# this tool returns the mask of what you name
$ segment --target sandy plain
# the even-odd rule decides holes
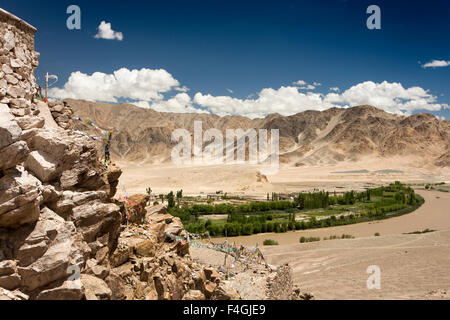
[[[277,234],[261,234],[244,237],[234,237],[227,240],[248,246],[259,244],[269,263],[275,265],[290,264],[293,269],[294,282],[304,291],[313,293],[317,299],[450,299],[450,192],[428,191],[418,185],[415,190],[425,198],[425,204],[414,212],[401,216],[379,221],[336,227]],[[141,165],[126,163],[118,164],[125,169],[118,192],[143,193],[150,185],[156,194],[183,189],[185,195],[195,195],[213,193],[219,190],[233,194],[265,198],[268,192],[287,192],[310,191],[316,189],[332,191],[361,190],[367,187],[374,187],[396,181],[419,184],[450,181],[450,168],[432,169],[424,167],[409,166],[394,159],[387,160],[374,159],[370,161],[346,163],[333,166],[303,167],[281,167],[278,173],[265,179],[258,176],[259,166],[234,165],[177,167],[170,165]],[[373,265],[379,266],[381,271],[381,289],[368,290],[366,282],[369,276],[367,268]],[[343,234],[353,235],[355,239],[322,241],[313,243],[299,244],[300,236],[326,237]],[[275,239],[279,246],[261,246],[264,239]],[[404,234],[429,228],[437,232],[421,234]],[[223,238],[216,238],[214,242],[224,242]],[[376,232],[382,236],[374,236]]]

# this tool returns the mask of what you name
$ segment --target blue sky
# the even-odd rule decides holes
[[[241,114],[254,117],[276,112],[288,115],[310,109],[321,110],[333,105],[347,106],[367,102],[391,112],[404,113],[430,112],[450,119],[450,67],[423,68],[422,65],[433,60],[450,61],[450,2],[431,0],[425,2],[403,1],[326,0],[312,1],[120,1],[22,1],[0,0],[0,6],[37,27],[36,48],[41,54],[37,75],[41,80],[45,71],[59,75],[58,89],[52,92],[56,98],[72,97],[113,102],[131,101],[141,106],[170,111],[189,112],[200,110],[221,114]],[[67,7],[76,3],[81,9],[81,30],[66,29]],[[374,3],[381,8],[381,30],[368,30],[366,8]],[[112,29],[123,34],[122,41],[95,38],[101,21],[111,23]],[[121,68],[137,71],[113,74]],[[77,71],[81,73],[69,80],[70,75]],[[306,84],[292,84],[302,79]],[[111,81],[118,82],[105,89]],[[142,80],[136,85],[136,78]],[[340,91],[332,91],[336,86]],[[96,77],[90,76],[99,71]]]

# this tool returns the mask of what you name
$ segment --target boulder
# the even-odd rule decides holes
[[[17,267],[16,262],[12,260],[5,260],[0,262],[0,277],[7,275],[9,275],[15,273],[17,269],[16,269]]]
[[[118,275],[114,272],[110,272],[108,276],[104,281],[105,281],[112,292],[111,299],[114,300],[124,300],[126,297],[125,291],[126,291],[124,280]]]
[[[26,115],[27,114],[27,110],[25,109],[21,109],[11,108],[11,112],[14,116],[18,117],[22,117]]]
[[[28,130],[34,128],[41,128],[44,126],[45,122],[44,118],[40,117],[30,116],[27,116],[23,117],[15,118],[18,124],[21,128],[23,130]]]
[[[89,243],[96,241],[97,238],[108,234],[108,240],[107,244],[109,248],[112,248],[117,239],[120,226],[121,216],[119,207],[111,203],[102,203],[97,200],[93,201],[73,209],[72,217],[78,229],[81,233],[85,241]]]
[[[211,268],[205,268],[204,271],[206,278],[206,279],[211,281],[212,282],[220,282],[221,276],[215,269]]]
[[[57,281],[66,281],[73,274],[73,270],[77,269],[81,270],[89,254],[88,247],[83,246],[81,236],[77,234],[76,229],[72,222],[66,222],[54,212],[44,207],[40,219],[32,233],[26,238],[25,244],[41,243],[42,242],[48,244],[48,248],[43,255],[29,265],[21,266],[18,267],[18,272],[22,279],[20,285],[30,292],[40,288],[50,289],[48,285]]]
[[[47,250],[49,246],[45,241],[40,241],[42,242],[34,243],[26,243],[21,246],[18,251],[17,258],[19,261],[20,266],[27,266],[31,264],[35,261],[37,260],[44,255]]]
[[[94,276],[82,274],[81,279],[82,284],[85,290],[85,294],[86,300],[110,300],[112,295],[112,291],[108,286],[105,281]]]
[[[10,113],[5,111],[6,108],[10,109],[4,104],[0,104],[0,149],[1,149],[17,141],[20,137],[22,133],[22,130],[14,119],[14,116]]]
[[[183,231],[184,227],[181,221],[182,220],[177,217],[174,217],[172,221],[167,227],[165,231],[170,234],[174,235],[178,235]]]
[[[117,247],[113,253],[111,254],[110,261],[112,267],[117,267],[122,265],[128,261],[133,252],[133,251],[132,247],[130,247],[124,244],[119,242],[118,246]]]
[[[146,257],[151,257],[155,255],[156,251],[156,244],[154,240],[144,240],[136,245],[135,248],[135,252],[137,256]]]
[[[81,149],[76,147],[75,144],[66,134],[56,130],[39,130],[34,136],[29,139],[28,143],[30,150],[35,151],[39,150],[52,155],[56,159],[62,162],[65,162],[67,167],[70,168],[74,161],[79,157]]]
[[[105,280],[107,276],[108,278],[109,273],[109,269],[103,266],[97,265],[93,265],[87,272],[87,274],[94,275],[94,276],[103,280]]]
[[[204,286],[204,293],[207,298],[211,298],[217,286],[215,283],[208,281]]]
[[[97,223],[109,216],[111,216],[119,213],[119,208],[115,204],[109,203],[104,203],[94,200],[73,209],[72,217],[77,227],[84,227],[92,225]]]
[[[0,277],[0,287],[9,290],[13,290],[19,287],[21,283],[21,279],[19,275],[17,274],[13,274],[9,275]]]
[[[22,286],[27,288],[27,290],[32,291],[38,288],[43,287],[59,279],[68,278],[69,257],[71,252],[71,243],[67,241],[65,242],[59,243],[49,248],[43,257],[27,267],[18,267],[18,271],[22,278]]]
[[[0,169],[6,170],[7,169],[12,168],[26,160],[29,153],[29,149],[25,141],[18,141],[0,150]]]
[[[119,182],[119,179],[122,174],[122,170],[120,168],[113,164],[112,164],[108,167],[107,174],[106,172],[108,182],[110,186],[110,195],[109,193],[110,199],[114,197],[117,191],[117,186]]]
[[[41,192],[42,185],[40,181],[25,171],[14,169],[9,170],[7,175],[0,179],[0,227],[14,228],[24,224],[36,222],[39,218],[39,207],[43,199]]]
[[[20,301],[29,299],[29,296],[17,290],[13,291],[5,290],[7,289],[0,288],[0,301],[5,300],[18,300]]]
[[[73,300],[81,300],[85,293],[84,288],[81,284],[81,280],[76,280],[72,281],[66,281],[60,286],[52,289],[41,291],[35,300],[47,300],[58,301],[64,300],[62,301]]]
[[[48,182],[53,180],[59,176],[61,167],[59,163],[52,155],[48,154],[43,151],[34,151],[29,154],[27,159],[24,165],[26,169],[30,171],[43,182]]]
[[[241,298],[239,294],[235,289],[225,290],[221,287],[217,287],[214,291],[211,297],[212,300],[241,300]]]
[[[183,297],[183,300],[206,300],[206,298],[204,294],[199,290],[190,290],[190,291],[186,293]]]

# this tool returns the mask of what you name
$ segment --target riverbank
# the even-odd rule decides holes
[[[382,235],[393,235],[425,230],[425,229],[440,230],[450,229],[450,215],[449,211],[450,203],[450,193],[435,191],[416,190],[416,192],[425,199],[425,203],[415,211],[404,215],[387,219],[342,226],[326,228],[314,229],[283,233],[267,233],[248,236],[232,237],[227,238],[229,241],[248,246],[261,245],[265,239],[272,239],[276,241],[281,245],[298,244],[300,237],[318,237],[322,238],[337,235],[348,234],[358,238],[363,237],[369,237],[374,236],[376,232]],[[214,241],[220,243],[226,240],[224,238],[215,238]]]

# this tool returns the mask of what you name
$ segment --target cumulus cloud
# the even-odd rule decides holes
[[[113,40],[117,40],[121,41],[123,40],[123,36],[122,32],[119,32],[112,30],[111,23],[107,23],[103,20],[98,27],[98,32],[95,36],[95,38],[100,39]]]
[[[379,83],[368,81],[357,84],[341,92],[339,88],[330,88],[330,92],[326,94],[314,91],[315,86],[306,84],[301,87],[295,85],[291,86],[282,86],[278,89],[266,88],[257,93],[249,95],[246,99],[238,99],[230,95],[216,96],[199,92],[192,96],[187,93],[188,89],[180,84],[170,73],[163,69],[155,70],[150,69],[130,70],[123,68],[111,74],[98,72],[88,75],[79,71],[72,73],[66,84],[61,88],[50,88],[49,97],[59,99],[70,98],[110,102],[114,103],[126,101],[144,108],[150,108],[163,112],[192,113],[212,113],[220,115],[241,115],[253,118],[260,118],[272,113],[278,113],[286,116],[309,110],[321,111],[333,107],[340,107],[344,108],[361,105],[372,105],[391,113],[408,115],[417,110],[439,111],[444,108],[449,108],[448,104],[439,103],[436,96],[432,95],[429,91],[417,86],[406,88],[400,83],[391,83],[386,81]]]
[[[305,87],[299,89],[312,90],[316,89],[316,86],[315,85],[308,84],[310,85],[308,85]]]
[[[184,93],[180,93],[170,99],[166,100],[160,100],[152,103],[147,101],[131,102],[136,106],[144,108],[150,108],[156,111],[162,112],[185,113],[209,113],[208,111],[197,108],[194,107],[192,100],[188,94]]]
[[[440,60],[433,60],[429,62],[422,65],[423,68],[428,68],[433,67],[431,68],[441,67],[445,67],[450,66],[450,61]]]
[[[215,96],[198,93],[193,97],[195,103],[219,115],[238,114],[247,116],[252,118],[264,116],[271,113],[279,113],[283,115],[290,115],[309,110],[316,110],[321,111],[333,107],[348,107],[368,104],[383,109],[388,112],[398,114],[410,114],[416,110],[422,109],[432,111],[437,111],[450,106],[436,102],[437,98],[421,87],[404,88],[400,83],[390,83],[386,81],[379,83],[368,81],[356,85],[341,93],[332,93],[324,94],[313,92],[302,93],[298,87],[282,87],[277,90],[270,88],[262,89],[255,99],[238,99],[227,96]]]
[[[297,80],[299,81],[293,82],[293,86],[297,87],[302,90],[312,90],[317,89],[315,88],[322,85],[322,84],[318,82],[313,82],[312,84],[308,84],[306,81],[302,80]]]
[[[49,97],[61,99],[67,98],[82,99],[93,101],[118,102],[119,98],[147,101],[164,99],[162,93],[178,89],[183,90],[183,88],[178,88],[180,84],[170,73],[163,69],[154,70],[145,68],[138,70],[130,70],[123,68],[111,74],[96,72],[91,75],[85,74],[79,71],[72,73],[67,82],[63,88],[51,88],[49,91]]]
[[[299,80],[295,82],[293,82],[294,87],[295,86],[303,86],[307,84],[304,80]]]
[[[185,86],[182,87],[176,88],[175,89],[176,91],[183,92],[188,92],[189,90],[190,89]]]
[[[353,86],[341,94],[331,93],[324,97],[324,102],[332,103],[345,104],[351,106],[363,105],[366,104],[375,106],[391,113],[402,114],[409,114],[413,111],[419,109],[423,109],[431,111],[436,111],[449,105],[436,103],[437,97],[432,95],[426,90],[420,87],[415,87],[405,88],[399,83],[390,83],[386,81],[380,83],[376,83],[371,81],[367,81]]]
[[[324,102],[320,93],[314,93],[310,92],[306,93],[299,92],[298,87],[282,87],[277,90],[271,88],[267,88],[260,91],[256,99],[247,99],[243,100],[226,96],[214,96],[207,94],[197,93],[194,97],[194,102],[216,114],[222,115],[241,114],[252,118],[261,117],[271,113],[279,113],[285,115],[289,115],[308,110],[324,110],[334,105]]]

